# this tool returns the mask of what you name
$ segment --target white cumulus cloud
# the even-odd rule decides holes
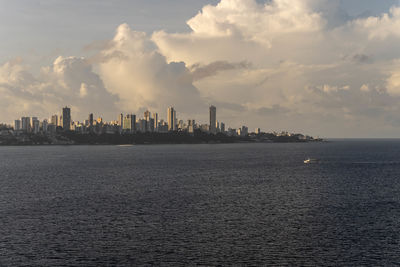
[[[1,94],[0,103],[0,112],[9,122],[12,118],[16,119],[22,116],[37,116],[41,118],[47,118],[54,113],[60,113],[62,107],[66,105],[71,107],[76,120],[80,120],[87,117],[90,111],[99,114],[103,114],[110,117],[117,113],[116,104],[118,97],[108,92],[99,76],[93,72],[92,67],[84,58],[70,57],[58,57],[51,66],[44,67],[39,75],[36,77],[30,73],[28,68],[20,61],[7,62],[0,67],[0,90]]]
[[[166,108],[171,105],[177,108],[179,117],[183,119],[190,117],[207,122],[207,105],[217,104],[219,119],[234,127],[246,124],[252,128],[260,127],[266,130],[292,130],[324,136],[395,136],[400,134],[399,104],[400,94],[400,29],[400,7],[395,6],[380,16],[350,17],[341,7],[340,0],[271,0],[267,1],[245,0],[222,0],[216,5],[205,5],[200,12],[188,20],[189,32],[171,33],[161,30],[151,34],[137,31],[126,24],[121,25],[117,28],[114,38],[101,47],[97,55],[88,60],[75,57],[60,57],[37,76],[32,75],[19,60],[6,63],[0,67],[0,88],[2,95],[2,112],[8,112],[15,107],[7,102],[21,106],[23,111],[43,112],[69,102],[80,115],[92,110],[96,112],[138,112],[148,108],[164,116]]]
[[[109,47],[102,51],[99,56],[102,59],[100,65],[100,74],[108,89],[120,97],[119,105],[121,109],[127,112],[134,112],[146,108],[164,113],[169,106],[175,106],[178,112],[195,114],[198,110],[206,107],[198,90],[193,84],[193,78],[192,74],[184,62],[179,61],[173,62],[167,62],[166,58],[156,50],[156,46],[145,33],[131,30],[128,25],[122,24],[118,28],[115,36]]]

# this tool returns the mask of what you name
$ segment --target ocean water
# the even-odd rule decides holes
[[[0,147],[0,266],[141,266],[146,265],[173,266],[214,265],[259,266],[271,265],[332,266],[383,266],[400,265],[400,140],[336,140],[328,143],[287,144],[172,145],[128,146],[60,146],[38,147]],[[319,163],[307,165],[302,161],[309,157],[321,159]]]

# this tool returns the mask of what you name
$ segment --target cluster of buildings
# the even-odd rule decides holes
[[[109,122],[105,122],[101,117],[95,119],[92,113],[88,115],[88,119],[81,122],[72,120],[71,115],[71,109],[68,107],[63,107],[61,115],[53,115],[48,119],[40,120],[36,117],[25,117],[15,120],[14,125],[14,132],[18,133],[47,134],[54,134],[58,131],[75,131],[83,134],[90,133],[102,134],[103,133],[111,134],[120,133],[140,133],[154,132],[163,133],[181,131],[192,133],[197,130],[213,134],[222,133],[232,136],[248,136],[248,128],[244,126],[238,129],[226,129],[224,122],[217,121],[217,110],[215,106],[210,106],[209,111],[209,124],[199,124],[193,119],[185,121],[177,119],[176,110],[172,107],[168,108],[167,113],[167,121],[160,119],[158,113],[148,111],[144,112],[143,118],[139,118],[134,114],[119,114],[117,120]],[[261,133],[260,129],[256,129],[256,134]]]

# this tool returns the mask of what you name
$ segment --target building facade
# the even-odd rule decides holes
[[[14,123],[14,130],[16,131],[20,131],[21,129],[21,120],[15,120]]]
[[[130,114],[129,114],[124,118],[123,125],[123,131],[127,132],[132,133],[136,132],[136,115]]]
[[[58,121],[58,115],[52,115],[51,118],[51,122],[50,123],[56,126],[58,126],[59,122]]]
[[[88,119],[90,128],[91,127],[93,127],[94,121],[93,113],[90,113]]]
[[[67,107],[64,107],[62,110],[62,124],[63,130],[67,131],[71,130],[71,109]]]
[[[153,121],[154,119],[153,126],[154,124],[153,128],[155,132],[158,132],[158,113],[153,113]]]
[[[216,115],[216,107],[214,106],[210,106],[209,110],[210,120],[209,129],[210,133],[215,134],[217,133],[216,122],[217,124]]]
[[[168,118],[168,131],[176,131],[177,129],[176,116],[176,112],[174,108],[173,107],[169,107],[167,112]]]

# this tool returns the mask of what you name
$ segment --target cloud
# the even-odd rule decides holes
[[[339,0],[273,0],[260,2],[255,0],[222,0],[216,5],[205,5],[201,11],[188,21],[190,32],[170,33],[161,30],[151,34],[136,31],[125,24],[119,26],[112,40],[96,42],[85,48],[98,53],[88,59],[61,57],[37,76],[32,76],[21,62],[8,62],[0,68],[0,89],[5,99],[27,105],[25,110],[45,110],[64,102],[73,103],[82,115],[90,109],[104,110],[105,105],[111,114],[117,110],[124,112],[139,112],[147,109],[160,112],[162,118],[167,106],[176,106],[179,118],[193,118],[199,121],[207,122],[207,108],[210,103],[218,106],[218,120],[226,122],[228,126],[237,127],[247,123],[251,128],[260,127],[267,130],[292,130],[324,136],[392,136],[400,134],[399,122],[395,118],[399,111],[400,89],[399,44],[400,7],[395,6],[382,15],[377,16],[365,15],[353,19],[343,9]],[[83,105],[91,99],[90,106]]]
[[[262,5],[253,0],[223,0],[216,6],[207,5],[194,17],[187,22],[192,31],[188,34],[170,34],[160,31],[153,34],[152,38],[159,48],[161,53],[166,56],[168,60],[174,60],[178,58],[188,64],[195,64],[199,62],[207,64],[217,61],[239,62],[246,61],[257,63],[260,58],[256,54],[265,54],[271,47],[279,45],[283,42],[292,42],[296,37],[296,44],[308,46],[318,38],[318,34],[324,26],[325,22],[319,13],[313,11],[310,7],[310,1],[290,0],[275,0]],[[250,55],[247,51],[253,51]]]
[[[0,100],[0,111],[7,121],[23,116],[38,116],[42,118],[47,118],[53,113],[60,113],[62,107],[66,105],[71,106],[74,118],[80,120],[87,117],[88,112],[96,112],[111,117],[111,113],[116,112],[116,103],[118,97],[108,92],[105,88],[99,76],[93,72],[92,67],[84,58],[70,57],[58,57],[51,66],[44,67],[36,78],[31,74],[26,66],[21,61],[15,62],[7,62],[0,67],[0,89],[2,96]]]
[[[396,60],[390,70],[386,83],[387,92],[392,95],[395,96],[400,96],[400,60]]]
[[[186,114],[193,114],[202,109],[207,109],[198,89],[193,84],[193,76],[184,62],[178,61],[167,62],[166,58],[156,50],[156,46],[146,33],[134,31],[126,24],[122,24],[118,27],[112,46],[100,52],[100,56],[104,59],[100,64],[100,74],[107,87],[112,92],[120,96],[119,106],[123,111],[132,112],[145,108],[160,112],[166,111],[167,107],[174,105],[178,112]],[[117,57],[109,56],[115,54],[122,55]]]
[[[152,38],[158,49],[169,61],[182,61],[190,65],[199,64],[208,68],[192,71],[196,76],[195,85],[204,97],[223,103],[235,103],[246,108],[242,110],[221,111],[219,114],[231,124],[247,120],[251,127],[267,125],[300,129],[310,129],[321,135],[369,135],[373,136],[396,132],[400,134],[400,129],[394,127],[390,114],[397,111],[397,98],[400,93],[400,77],[397,66],[393,61],[400,56],[397,48],[400,44],[398,27],[400,19],[400,8],[394,6],[388,12],[377,17],[367,16],[352,18],[343,10],[339,1],[312,0],[300,1],[274,0],[258,3],[253,0],[240,1],[230,0],[221,0],[217,6],[206,6],[198,14],[187,22],[192,32],[171,34],[161,31],[153,33]],[[215,62],[249,62],[252,68],[228,68],[223,71],[218,70]],[[370,127],[375,123],[379,124],[380,130]],[[267,116],[273,112],[275,116]]]
[[[206,65],[196,64],[195,64],[191,66],[190,67],[194,81],[200,80],[207,77],[217,75],[220,71],[224,71],[238,69],[244,69],[249,68],[251,64],[250,64],[246,62],[234,63],[230,63],[226,61],[217,61]]]
[[[290,111],[289,109],[281,107],[281,106],[277,104],[270,107],[266,107],[258,108],[256,112],[264,116],[271,116],[284,115]]]
[[[372,56],[371,56],[364,54],[359,54],[357,53],[353,55],[347,55],[343,56],[343,60],[344,60],[355,63],[363,64],[372,63]]]
[[[321,23],[321,16],[308,8],[307,1],[291,0],[276,0],[269,4],[261,5],[252,0],[225,0],[220,2],[217,6],[207,6],[198,14],[187,22],[193,33],[205,36],[229,36],[237,34],[241,35],[247,40],[258,41],[266,44],[268,39],[272,38],[276,35],[299,32],[313,32],[319,30]]]
[[[319,89],[324,92],[327,93],[338,92],[342,90],[348,90],[350,89],[350,85],[349,87],[348,85],[339,87],[337,86],[333,86],[326,84],[318,88]]]
[[[400,28],[400,7],[395,7],[395,6],[390,9],[388,13],[384,13],[379,17],[375,17],[373,16],[361,19],[356,20],[353,22],[356,28],[361,31],[365,32],[370,40],[376,39],[380,40],[384,40],[391,36],[400,37],[399,26]]]

